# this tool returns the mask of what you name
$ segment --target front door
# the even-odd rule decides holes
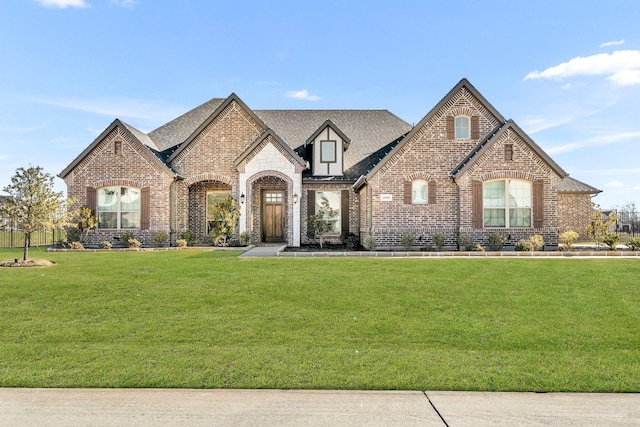
[[[263,198],[262,202],[263,208],[262,220],[263,234],[263,240],[266,242],[280,242],[284,241],[284,191],[272,190],[265,190],[263,193]]]

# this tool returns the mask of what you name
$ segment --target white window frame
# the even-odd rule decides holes
[[[532,216],[533,212],[532,205],[532,183],[524,180],[510,179],[494,180],[483,182],[483,226],[486,228],[532,228]],[[503,205],[493,205],[487,206],[487,200],[491,199],[487,197],[488,184],[504,181],[504,198]],[[489,210],[498,211],[504,211],[504,225],[486,224],[490,220],[487,214]],[[511,214],[517,211],[524,212],[528,212],[528,214],[520,217],[526,220],[528,217],[528,225],[512,225]],[[516,195],[517,191],[524,191],[524,195],[529,198],[523,201],[522,194]],[[516,188],[516,186],[521,186],[521,188]],[[518,205],[519,202],[524,204]],[[526,186],[521,185],[526,184]]]
[[[337,163],[337,140],[320,140],[320,163]]]
[[[470,126],[471,126],[470,122],[470,118],[466,116],[456,116],[454,120],[454,131],[455,139],[470,139],[470,133],[471,131]]]
[[[416,180],[412,181],[411,192],[411,204],[428,204],[428,184],[426,180],[421,180]]]
[[[141,191],[139,188],[123,186],[114,186],[112,187],[104,187],[97,190],[97,197],[96,216],[98,219],[98,229],[112,229],[135,230],[141,228]],[[137,209],[123,209],[123,204],[127,203],[124,199],[128,195],[123,193],[128,193],[137,194],[138,205]],[[116,227],[110,227],[100,226],[105,223],[101,215],[115,214],[116,218]],[[122,227],[123,216],[127,214],[134,214],[134,221],[138,224],[133,227]],[[114,191],[115,199],[107,205],[104,199],[105,191]],[[114,205],[115,209],[105,209],[105,207]],[[135,221],[136,213],[137,215],[137,221]]]

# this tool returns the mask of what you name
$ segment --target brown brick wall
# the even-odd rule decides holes
[[[590,223],[590,217],[592,209],[592,204],[591,195],[587,194],[569,193],[560,193],[558,197],[559,225],[559,233],[570,230],[576,232],[580,235],[580,239],[587,239],[586,228]]]

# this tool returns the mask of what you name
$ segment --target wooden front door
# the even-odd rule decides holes
[[[266,242],[280,242],[284,241],[284,191],[272,190],[266,190],[263,192],[262,207],[262,223],[263,231],[262,229],[263,239]]]

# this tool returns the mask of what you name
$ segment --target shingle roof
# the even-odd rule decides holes
[[[573,178],[566,176],[561,183],[558,188],[558,193],[576,193],[597,194],[602,191],[591,186]]]
[[[386,110],[253,110],[267,126],[275,131],[291,148],[296,149],[304,145],[308,138],[317,131],[320,126],[328,120],[335,124],[352,142],[344,155],[344,169],[346,173],[357,164],[367,157],[372,155],[412,129],[410,124]]]

